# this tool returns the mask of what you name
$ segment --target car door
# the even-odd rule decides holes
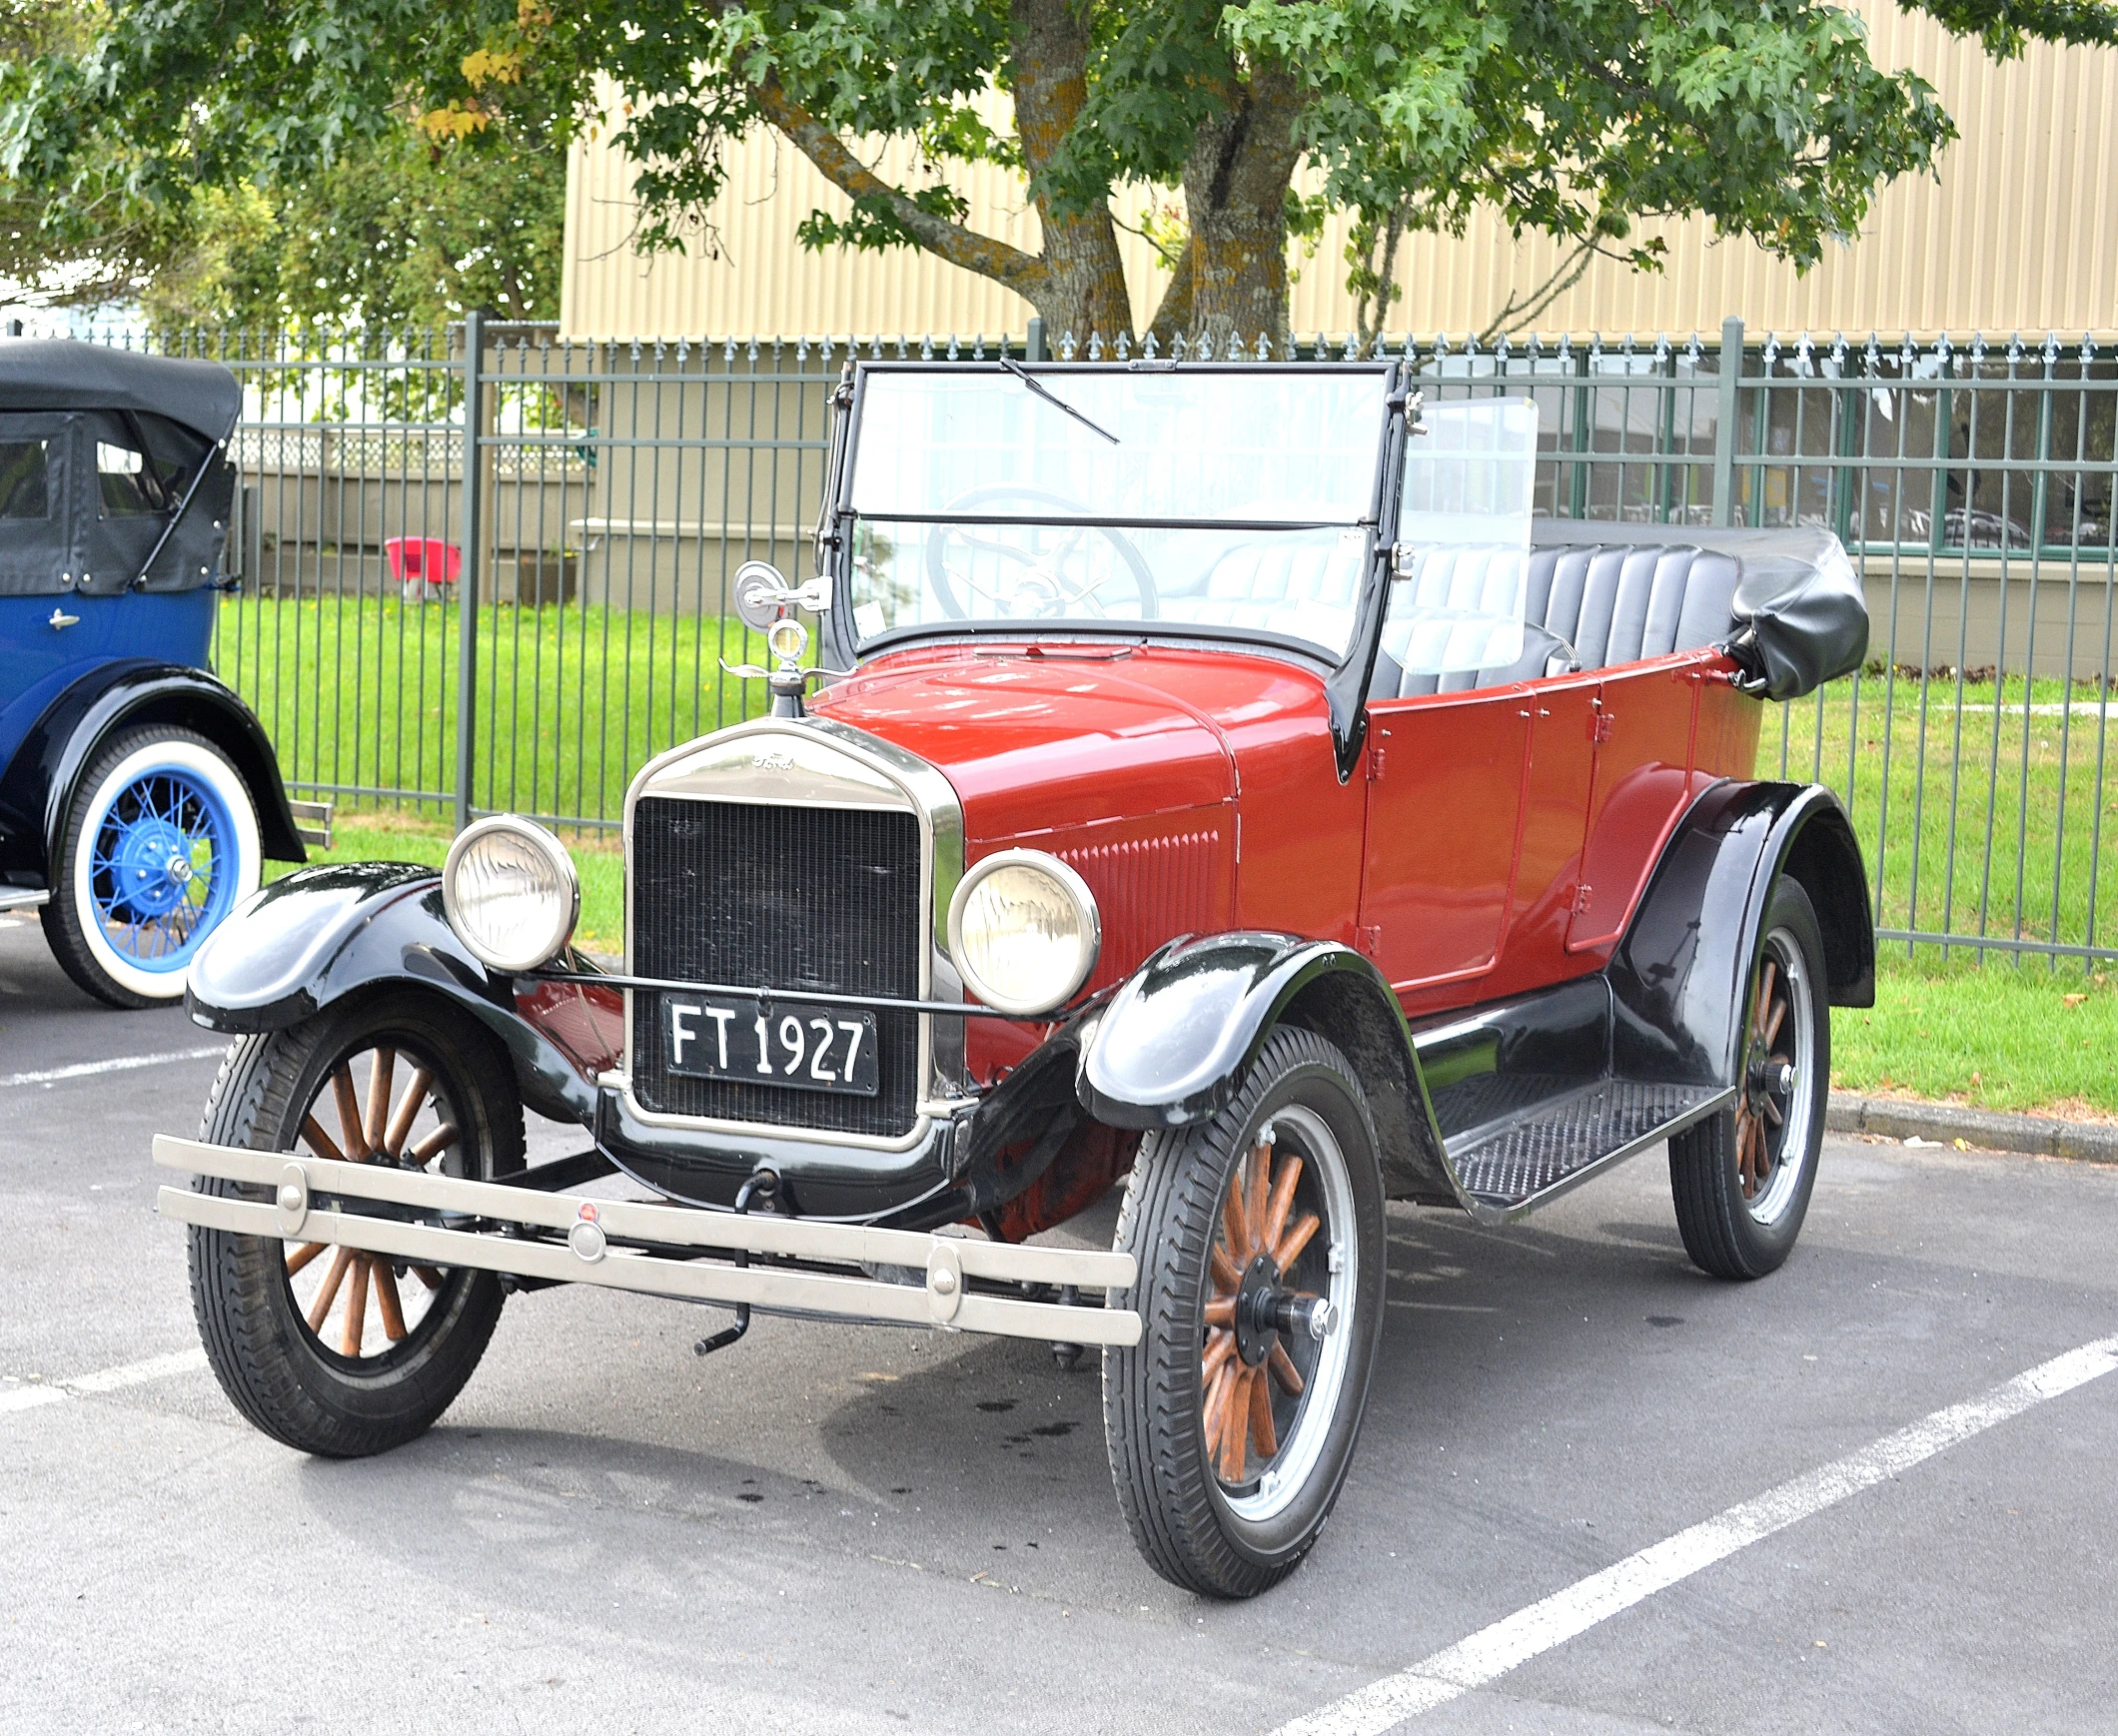
[[[1583,846],[1594,775],[1602,674],[1593,670],[1534,682],[1529,691],[1532,734],[1525,786],[1522,836],[1503,960],[1489,986],[1493,995],[1517,993],[1556,982],[1580,968],[1566,950],[1582,873]]]
[[[1401,993],[1480,977],[1492,969],[1505,941],[1515,886],[1533,715],[1526,688],[1514,685],[1371,703],[1365,768],[1371,783],[1359,925],[1361,946]]]
[[[71,418],[55,413],[0,414],[0,710],[36,689],[79,651],[67,632],[51,623],[78,614],[70,583],[78,568],[77,526],[70,492]],[[12,742],[0,740],[0,764]]]

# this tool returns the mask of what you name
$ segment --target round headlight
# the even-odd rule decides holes
[[[548,961],[566,945],[578,917],[579,887],[570,857],[557,838],[540,826],[509,814],[479,819],[458,836],[447,857],[443,882],[445,909],[452,928],[475,956],[491,967],[508,973],[530,970]]]
[[[1032,1015],[1056,1009],[1076,993],[1094,969],[1100,947],[1100,922],[1095,899],[1078,873],[1055,857],[1035,851],[1007,850],[984,858],[967,873],[951,900],[947,923],[953,958],[968,987],[982,1002],[1000,1012]]]

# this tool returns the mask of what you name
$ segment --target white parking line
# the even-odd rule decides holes
[[[0,1414],[31,1409],[61,1401],[68,1397],[103,1394],[205,1368],[206,1355],[202,1348],[192,1348],[51,1382],[41,1382],[0,1388]]]
[[[46,1085],[76,1079],[161,1065],[224,1056],[229,1046],[225,1044],[147,1055],[114,1058],[106,1061],[76,1064],[47,1070],[26,1072],[0,1077],[0,1088]]]
[[[2118,1368],[2118,1335],[2070,1350],[1971,1400],[1948,1407],[1635,1553],[1391,1676],[1384,1677],[1320,1710],[1282,1725],[1273,1736],[1372,1736],[1485,1685],[1642,1600],[1754,1543],[1914,1466],[1947,1448]]]

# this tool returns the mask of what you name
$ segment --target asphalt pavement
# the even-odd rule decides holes
[[[1782,1273],[1750,1287],[1709,1282],[1683,1259],[1660,1161],[1645,1157],[1509,1232],[1414,1208],[1392,1209],[1390,1315],[1363,1442],[1336,1518],[1302,1571],[1247,1605],[1205,1603],[1156,1580],[1131,1549],[1109,1482],[1094,1361],[1062,1373],[1038,1344],[761,1319],[743,1344],[701,1361],[690,1348],[724,1313],[585,1288],[514,1298],[467,1392],[427,1438],[378,1460],[327,1463],[282,1449],[239,1420],[196,1354],[181,1228],[155,1217],[151,1134],[196,1129],[221,1045],[176,1013],[116,1014],[88,1003],[51,964],[35,922],[0,917],[0,1728],[11,1730],[566,1730],[1211,1732],[1384,1729],[1449,1732],[2118,1731],[2118,1173],[2092,1166],[1829,1140],[1803,1241]],[[544,1128],[536,1149],[557,1156],[578,1139]]]

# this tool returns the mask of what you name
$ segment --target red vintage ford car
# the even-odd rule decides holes
[[[1828,1076],[1829,1006],[1870,1002],[1874,947],[1857,843],[1826,790],[1752,778],[1761,709],[1857,664],[1867,629],[1851,568],[1829,535],[1532,523],[1536,406],[1502,398],[1428,407],[1401,365],[867,365],[842,385],[815,579],[745,569],[735,602],[769,631],[772,714],[671,750],[640,769],[626,796],[626,951],[620,975],[572,948],[578,888],[564,847],[529,820],[496,815],[463,832],[443,873],[393,864],[308,868],[256,894],[215,936],[190,972],[193,1017],[237,1037],[196,1140],[159,1139],[156,1160],[200,1179],[160,1197],[191,1229],[191,1284],[209,1357],[232,1401],[265,1431],[314,1454],[373,1454],[424,1431],[462,1389],[511,1292],[572,1281],[731,1305],[730,1343],[757,1307],[1098,1346],[1118,1502],[1147,1561],[1181,1586],[1242,1597],[1288,1574],[1318,1537],[1347,1474],[1383,1332],[1387,1200],[1512,1221],[1623,1158],[1664,1143],[1684,1246],[1714,1276],[1759,1279],[1787,1258],[1813,1187]],[[524,1111],[580,1125],[581,1156],[525,1169]],[[1040,1237],[1124,1186],[1114,1247]],[[825,670],[803,665],[814,620]]]

